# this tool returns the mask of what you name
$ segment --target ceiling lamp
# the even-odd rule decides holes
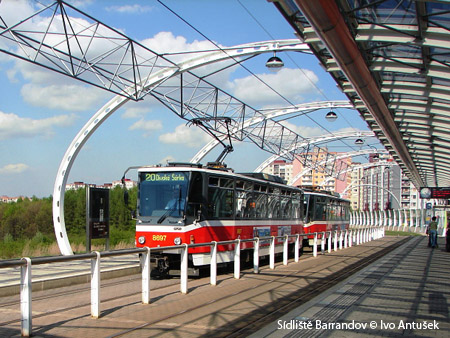
[[[277,57],[275,52],[274,51],[274,56],[270,57],[266,63],[266,67],[270,69],[269,70],[273,71],[277,71],[281,69],[284,65],[283,61],[278,57]]]
[[[360,138],[359,138],[355,140],[355,144],[358,145],[363,145],[364,144],[364,140],[363,140]]]
[[[335,112],[331,111],[327,113],[325,118],[329,121],[332,122],[334,122],[337,118],[337,114]]]

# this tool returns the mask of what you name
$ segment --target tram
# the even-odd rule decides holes
[[[331,192],[325,191],[309,191],[305,190],[304,193],[304,232],[305,234],[317,232],[322,232],[340,230],[348,230],[350,221],[350,200],[343,199]],[[313,236],[308,236],[304,241],[304,246],[311,246],[313,243]],[[318,237],[319,241],[323,238],[320,234]]]
[[[183,244],[204,243],[259,237],[303,234],[304,198],[302,189],[286,185],[279,177],[261,173],[238,174],[225,167],[215,167],[186,163],[172,163],[167,166],[143,167],[138,169],[138,196],[136,232],[136,246],[141,247],[163,247]],[[166,250],[154,256],[156,269],[162,274],[178,274],[180,255],[179,250]],[[200,268],[210,263],[210,246],[189,248],[188,265],[189,275],[198,275]],[[218,246],[217,263],[227,263],[234,260],[234,244]],[[241,244],[241,256],[250,259],[253,250],[253,242],[245,242]],[[269,245],[261,243],[260,255],[269,255]],[[282,252],[282,243],[276,241],[275,252]],[[289,245],[293,250],[295,238],[291,238]]]

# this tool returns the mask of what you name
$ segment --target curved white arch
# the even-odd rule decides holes
[[[360,150],[341,154],[338,156],[329,160],[326,160],[319,162],[319,165],[323,165],[330,162],[346,158],[353,156],[365,155],[374,153],[387,154],[388,154],[388,151],[384,149],[379,149],[375,151],[374,149],[366,149],[364,150]],[[287,184],[291,185],[299,179],[304,175],[312,170],[311,168],[306,168],[301,172],[291,179],[291,181]]]
[[[303,148],[309,144],[312,145],[319,143],[332,141],[344,138],[359,137],[373,137],[376,135],[371,131],[358,131],[356,132],[347,132],[331,134],[323,135],[315,138],[311,138],[303,142],[296,145],[296,149]],[[277,155],[273,155],[268,158],[257,167],[253,172],[261,172],[274,161],[286,154],[284,153]],[[291,149],[288,151],[294,151],[295,149]]]
[[[301,113],[301,115],[306,114],[321,109],[344,108],[351,109],[355,109],[351,102],[343,100],[339,100],[335,101],[327,101],[313,102],[302,104],[297,105],[294,107],[281,108],[262,111],[261,112],[265,115],[265,119],[272,119],[278,117],[283,117],[288,115]],[[213,139],[202,148],[197,153],[190,161],[190,163],[198,163],[213,149],[219,144],[219,140]],[[236,130],[240,130],[251,125],[261,123],[261,118],[253,119],[245,122],[236,128]],[[221,138],[225,140],[225,137]]]
[[[354,181],[349,185],[348,185],[340,195],[343,196],[350,188],[355,187],[367,186],[374,187],[387,191],[395,200],[400,207],[401,205],[401,204],[397,197],[388,189],[377,185],[371,184],[355,184],[358,183]]]
[[[362,164],[357,167],[359,169],[364,169],[372,167],[384,166],[388,167],[389,166],[397,165],[397,163],[396,162],[380,161],[378,162],[370,163],[366,163]],[[322,183],[322,185],[326,185],[333,177],[326,177]],[[350,167],[340,172],[343,174],[353,170],[356,168]],[[342,195],[348,190],[348,186],[342,193],[341,195]]]
[[[100,125],[113,113],[130,100],[130,95],[125,96],[117,95],[108,102],[93,115],[78,133],[73,140],[66,151],[60,164],[55,181],[53,193],[53,220],[55,233],[61,254],[65,255],[69,255],[73,254],[68,238],[65,225],[64,212],[64,194],[68,176],[76,157],[84,144]],[[226,49],[226,54],[222,51],[214,51],[188,60],[180,63],[175,67],[169,67],[156,72],[143,83],[135,84],[143,90],[149,90],[156,87],[169,78],[181,73],[216,62],[218,62],[232,58],[238,58],[242,56],[255,55],[268,52],[279,51],[299,51],[308,52],[309,49],[306,44],[299,43],[299,40],[294,39],[290,40],[284,40],[260,42],[236,46]],[[136,92],[136,87],[129,88],[129,92]]]

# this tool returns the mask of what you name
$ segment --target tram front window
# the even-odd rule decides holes
[[[186,197],[188,189],[189,175],[187,172],[141,172],[139,179],[140,183],[139,192],[139,216],[146,219],[151,218],[151,222],[161,224],[169,217],[183,217],[185,213]]]

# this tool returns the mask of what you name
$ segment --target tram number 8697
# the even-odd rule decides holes
[[[167,236],[168,235],[153,235],[152,238],[153,241],[165,241]]]

